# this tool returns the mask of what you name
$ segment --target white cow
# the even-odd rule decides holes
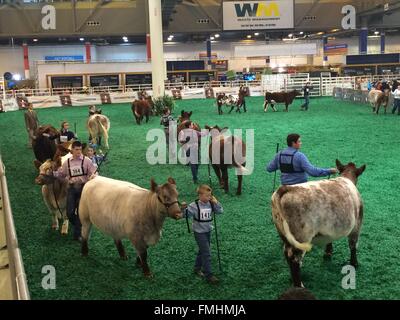
[[[141,265],[145,276],[152,276],[147,262],[147,249],[149,245],[154,245],[159,241],[164,220],[167,216],[177,219],[181,218],[181,210],[178,204],[178,194],[174,180],[170,177],[167,183],[159,186],[151,179],[151,190],[145,189],[131,183],[99,176],[86,183],[83,189],[79,209],[79,214],[82,225],[82,256],[88,256],[88,241],[92,224],[113,238],[121,258],[127,259],[121,239],[128,238],[137,251],[137,263]]]

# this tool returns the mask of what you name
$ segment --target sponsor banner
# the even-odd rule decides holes
[[[182,90],[181,91],[182,99],[190,99],[201,98],[205,98],[204,89],[202,88],[195,88],[189,89],[190,88]]]
[[[100,95],[82,95],[77,94],[69,96],[71,100],[71,104],[74,106],[81,106],[101,104],[101,102]]]
[[[208,99],[212,98],[216,98],[214,92],[213,88],[204,88],[205,92],[205,97]]]
[[[111,101],[110,93],[101,93],[100,95],[101,103],[104,104],[109,104],[113,103]]]
[[[261,86],[253,86],[255,87],[250,87],[250,96],[264,96],[263,90]]]
[[[17,103],[16,99],[12,98],[11,99],[7,99],[1,100],[1,105],[4,112],[13,111],[19,110],[19,107]]]
[[[45,61],[82,61],[84,60],[83,55],[68,55],[64,56],[45,56]]]
[[[213,88],[215,96],[216,96],[221,93],[225,93],[227,95],[238,95],[239,91],[239,87],[217,87]]]
[[[346,44],[331,44],[327,43],[329,44],[324,45],[324,55],[328,56],[331,55],[347,55],[348,51],[348,45]]]
[[[29,98],[28,96],[28,101],[33,104],[33,108],[41,108],[56,107],[60,107],[62,104],[59,96],[30,96]]]
[[[294,28],[294,0],[281,0],[277,1],[223,1],[223,30],[236,30],[277,29],[289,29]]]
[[[110,93],[111,103],[130,103],[138,99],[138,95],[137,92],[131,91],[132,92],[118,93]]]

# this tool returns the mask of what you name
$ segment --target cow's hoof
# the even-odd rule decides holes
[[[128,260],[128,256],[126,255],[124,256],[120,256],[120,259],[125,261]]]
[[[149,271],[145,272],[144,273],[145,278],[150,279],[154,278],[153,274]]]
[[[81,256],[84,257],[88,257],[88,252],[81,252]]]
[[[241,195],[241,191],[237,191],[236,194],[238,196],[240,196]]]
[[[59,226],[55,225],[53,225],[50,227],[54,230],[59,230]]]
[[[327,261],[331,260],[332,256],[332,253],[325,253],[323,257],[324,260],[329,260]]]

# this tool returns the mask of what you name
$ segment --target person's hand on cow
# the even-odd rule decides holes
[[[339,173],[339,172],[337,168],[331,168],[330,171],[331,174],[335,174]]]
[[[183,210],[187,208],[188,207],[186,202],[182,202],[181,205],[181,209]]]

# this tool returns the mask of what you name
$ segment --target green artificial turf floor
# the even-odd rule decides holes
[[[358,186],[365,203],[364,222],[359,244],[359,268],[356,275],[356,290],[344,290],[341,286],[343,265],[350,259],[346,238],[334,243],[334,254],[330,263],[322,260],[323,250],[316,247],[305,257],[302,269],[303,283],[320,299],[400,299],[399,254],[400,249],[399,154],[400,148],[398,143],[400,116],[390,114],[377,116],[371,113],[370,107],[326,98],[312,99],[309,112],[298,111],[302,100],[295,100],[289,113],[282,112],[282,105],[277,113],[270,111],[265,114],[262,109],[263,97],[247,98],[248,113],[218,116],[212,100],[185,100],[176,102],[175,116],[183,109],[193,111],[192,119],[202,124],[226,126],[230,128],[255,129],[255,169],[252,175],[244,177],[243,195],[239,197],[235,195],[237,180],[230,171],[230,193],[226,194],[217,186],[216,176],[212,173],[215,194],[224,206],[225,213],[217,218],[223,271],[219,272],[214,233],[212,241],[213,270],[221,280],[221,285],[211,286],[192,274],[196,248],[193,234],[188,234],[185,220],[166,220],[160,242],[149,250],[149,265],[154,274],[154,279],[145,279],[134,263],[135,253],[128,240],[124,240],[130,260],[120,261],[112,239],[93,228],[88,259],[80,257],[80,245],[72,240],[71,231],[67,237],[51,230],[51,219],[41,197],[40,187],[33,183],[37,173],[33,165],[33,151],[27,148],[27,135],[24,127],[23,110],[0,114],[0,150],[5,164],[13,212],[31,293],[33,299],[274,299],[291,285],[288,267],[284,258],[281,243],[271,219],[270,199],[274,176],[265,171],[266,164],[275,154],[276,142],[284,147],[287,134],[295,131],[302,135],[303,151],[315,166],[332,167],[337,157],[344,163],[352,161],[359,166],[365,163],[368,167],[359,180]],[[164,183],[170,174],[176,179],[181,201],[189,202],[196,198],[189,167],[181,165],[148,165],[145,157],[146,149],[152,143],[145,140],[148,129],[160,127],[158,117],[152,117],[148,124],[135,125],[129,104],[102,106],[103,112],[111,119],[109,160],[102,168],[102,174],[112,178],[126,180],[147,188],[151,177],[155,177],[158,183]],[[57,127],[64,119],[77,124],[77,135],[86,138],[85,123],[88,107],[66,107],[38,110],[40,123],[50,123]],[[56,270],[56,290],[42,290],[42,267],[46,265],[53,265]],[[199,171],[200,182],[208,183],[207,166],[203,165]]]

